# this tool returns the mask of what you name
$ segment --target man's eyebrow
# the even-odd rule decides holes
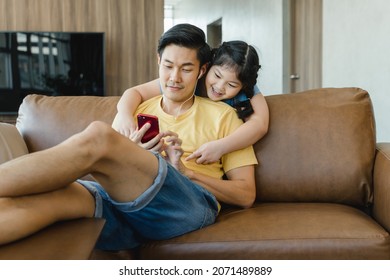
[[[186,66],[195,66],[195,64],[191,62],[187,62],[182,64],[181,63],[181,67]],[[165,62],[172,64],[174,64],[174,62],[169,60],[170,59],[164,59]]]
[[[182,66],[195,66],[195,64],[190,62],[182,64]]]

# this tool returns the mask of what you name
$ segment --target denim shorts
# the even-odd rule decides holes
[[[95,196],[95,217],[104,218],[106,222],[96,247],[103,250],[120,250],[134,248],[149,240],[163,240],[175,237],[201,228],[214,223],[218,213],[218,203],[214,195],[199,185],[193,182],[179,172],[163,159],[160,155],[155,153],[159,161],[159,171],[152,185],[134,201],[123,203],[113,201],[103,187],[96,182],[78,180],[78,182],[90,191]]]

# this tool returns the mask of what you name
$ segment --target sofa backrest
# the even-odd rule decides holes
[[[261,202],[321,202],[342,203],[359,206],[367,206],[372,200],[372,171],[375,152],[375,125],[371,101],[367,92],[356,88],[332,89],[328,88],[297,93],[266,96],[270,112],[270,124],[269,131],[265,137],[253,146],[260,163],[256,168],[257,200]],[[116,107],[119,97],[97,97],[83,96],[61,97],[49,97],[38,95],[28,95],[20,107],[17,126],[25,140],[30,152],[46,149],[59,143],[72,135],[81,131],[93,120],[100,120],[111,124],[116,112]]]
[[[19,109],[17,121],[16,125],[25,140],[29,151],[33,152],[49,148],[60,143],[72,135],[82,131],[85,128],[94,120],[100,120],[105,122],[111,124],[117,111],[116,106],[120,96],[101,97],[89,96],[60,96],[52,97],[32,94],[27,96],[23,101]]]
[[[27,147],[21,136],[15,126],[10,124],[0,122],[0,164],[10,160],[28,153]]]
[[[367,91],[356,88],[328,88],[297,93],[268,96],[266,98],[270,112],[270,124],[268,134],[254,146],[259,162],[256,172],[257,195],[258,201],[269,202],[322,202],[343,203],[358,206],[368,206],[372,201],[372,174],[375,152],[376,141],[375,134],[375,124],[372,105]]]

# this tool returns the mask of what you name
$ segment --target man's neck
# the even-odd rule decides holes
[[[167,99],[169,98],[162,97],[161,106],[164,112],[175,117],[177,117],[182,114],[184,113],[191,108],[194,102],[194,98],[195,98],[192,94],[188,99],[181,102],[177,102]]]

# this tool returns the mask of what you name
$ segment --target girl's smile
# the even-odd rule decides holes
[[[207,94],[210,99],[214,101],[219,101],[224,99],[228,99],[236,96],[242,87],[242,83],[238,79],[235,70],[231,68],[222,65],[213,65],[210,69],[206,77],[206,84]]]

